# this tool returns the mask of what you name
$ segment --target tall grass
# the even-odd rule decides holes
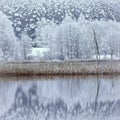
[[[120,62],[115,62],[117,61],[111,62],[101,62],[98,67],[97,62],[87,62],[71,61],[68,61],[64,62],[25,62],[19,63],[21,62],[15,62],[11,63],[9,62],[5,63],[0,63],[0,75],[6,74],[17,75],[88,75],[105,74],[120,74]]]

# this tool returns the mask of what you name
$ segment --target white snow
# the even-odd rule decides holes
[[[49,52],[49,48],[32,48],[32,54],[30,55],[43,57],[45,53],[48,53]]]

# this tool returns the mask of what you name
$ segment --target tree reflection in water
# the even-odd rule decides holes
[[[0,105],[4,106],[4,101],[2,104],[2,98],[6,98],[8,104],[11,99],[12,103],[8,109],[1,115],[0,120],[34,120],[32,119],[39,120],[52,120],[71,120],[76,119],[76,120],[81,118],[87,120],[88,118],[95,119],[100,119],[107,118],[107,119],[114,116],[119,116],[120,110],[120,89],[119,91],[120,84],[119,77],[112,78],[106,78],[97,76],[97,80],[96,81],[96,77],[87,77],[83,78],[79,77],[65,78],[52,78],[55,80],[49,79],[45,80],[27,81],[1,81],[0,84]],[[14,98],[13,99],[8,96],[8,93],[13,94]],[[4,92],[4,94],[1,93]]]

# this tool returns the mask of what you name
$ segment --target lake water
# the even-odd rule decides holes
[[[0,77],[0,120],[119,120],[120,118],[120,77],[118,76],[112,76],[106,77],[101,76],[97,77],[98,76],[91,77],[93,76],[85,77],[72,77],[68,76],[70,77],[41,77],[43,78],[35,77],[6,77]]]

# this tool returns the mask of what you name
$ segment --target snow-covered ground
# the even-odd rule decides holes
[[[86,78],[78,77],[66,77],[62,78],[58,77],[54,77],[56,78],[32,78],[34,79],[26,78],[0,78],[0,120],[55,120],[89,120],[119,120],[120,104],[120,77],[99,77],[100,85],[99,93],[98,97],[96,111],[94,106],[97,89],[98,86],[96,77],[84,77]]]
[[[107,56],[103,55],[100,55],[100,60],[111,60],[111,55],[105,55]],[[120,57],[115,55],[113,55],[112,58],[112,60],[120,60]],[[96,55],[94,55],[90,58],[92,58],[92,60],[96,60]]]

